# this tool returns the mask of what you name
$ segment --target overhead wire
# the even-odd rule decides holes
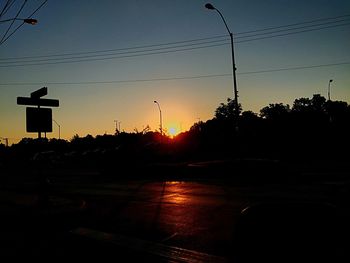
[[[69,63],[105,60],[160,54],[200,49],[225,45],[229,45],[229,40],[228,36],[223,35],[204,38],[165,43],[123,48],[73,53],[68,53],[48,55],[20,57],[6,58],[0,59],[0,67],[12,67]],[[350,17],[350,15],[345,15],[334,17],[314,20],[282,26],[266,28],[252,31],[240,32],[236,38],[235,36],[235,43],[240,43],[259,40],[295,34],[318,30],[349,25],[350,23],[336,24],[335,23],[350,21],[349,19],[344,19],[340,20],[338,18]],[[339,20],[320,23],[306,26],[306,24],[315,23],[315,21],[321,21],[332,20],[337,19]],[[298,25],[298,27],[282,29],[279,28],[295,26]],[[239,35],[250,33],[250,35],[240,36]],[[276,30],[269,32],[264,32],[268,30]],[[281,33],[288,31],[293,31],[295,32]],[[182,48],[191,46],[193,48]],[[220,43],[216,45],[211,43]],[[255,33],[257,32],[263,32],[265,33]],[[212,39],[211,41],[203,41]],[[299,26],[304,24],[305,26]],[[256,34],[251,34],[253,32]]]
[[[259,37],[245,40],[235,41],[236,44],[241,43],[248,42],[265,39],[270,39],[272,38],[284,36],[291,35],[308,32],[320,30],[324,29],[333,28],[341,26],[345,26],[350,25],[350,23],[345,23],[343,24],[330,26],[318,28],[298,31],[296,32],[292,32],[281,34],[273,35],[271,36]]]
[[[324,28],[319,26],[323,26],[341,22],[348,22],[350,21],[349,17],[348,19],[344,19],[335,21],[331,21],[329,22],[316,24],[312,25],[302,26],[284,29],[275,30],[271,32],[260,33],[252,34],[245,36],[241,36],[235,37],[236,39],[247,38],[263,35],[273,34],[282,32],[299,30],[300,29],[311,28],[309,31],[320,29],[322,29]],[[318,28],[312,29],[312,26],[313,27],[320,27]],[[305,32],[303,31],[296,31],[299,32]],[[260,30],[263,31],[267,31],[265,30]],[[236,35],[238,34],[233,34]],[[337,26],[336,24],[335,26]]]
[[[129,83],[146,82],[152,82],[165,81],[180,80],[197,79],[208,78],[212,78],[232,76],[232,73],[222,73],[220,74],[213,74],[190,76],[186,76],[172,77],[162,78],[140,79],[117,80],[105,81],[90,81],[68,82],[28,82],[6,83],[0,83],[0,86],[20,86],[43,85],[82,85],[105,84]],[[269,69],[253,71],[239,72],[238,71],[237,75],[246,75],[267,73],[285,71],[292,71],[299,70],[316,68],[325,67],[346,65],[350,65],[350,61],[344,61],[346,62],[330,63],[327,64],[309,65],[293,67],[288,67]]]
[[[60,55],[52,55],[55,56],[62,56],[59,58],[52,58],[49,56],[26,57],[21,59],[37,58],[42,57],[49,57],[45,59],[32,59],[29,61],[25,60],[17,61],[19,60],[11,61],[17,58],[10,58],[0,59],[0,65],[6,63],[6,66],[11,66],[11,64],[17,64],[13,66],[21,66],[17,63],[29,63],[22,66],[29,65],[42,65],[42,63],[35,64],[38,62],[43,62],[58,61],[54,64],[58,64],[64,61],[78,59],[83,59],[85,60],[69,61],[69,63],[95,60],[99,60],[101,59],[88,59],[91,58],[96,58],[98,57],[113,56],[109,58],[103,58],[102,60],[109,59],[113,59],[138,56],[158,54],[158,53],[154,51],[169,50],[165,53],[191,50],[193,49],[181,49],[177,50],[176,48],[181,48],[191,46],[198,46],[198,49],[210,47],[221,46],[225,44],[229,44],[228,38],[224,39],[225,36],[219,36],[220,40],[216,40],[201,42],[159,48],[149,49],[144,49],[132,51],[118,52],[110,54],[100,54],[79,56],[73,56],[65,57],[69,55],[80,54],[88,54],[84,52],[64,54]],[[326,27],[316,28],[300,31],[274,35],[272,36],[261,37],[239,41],[235,41],[235,43],[240,43],[275,37],[282,36],[318,30],[346,25],[350,25],[350,23],[345,23],[347,24],[334,25]],[[90,54],[97,53],[102,53],[114,51],[120,51],[124,50],[137,49],[147,47],[163,46],[168,45],[173,45],[179,43],[185,43],[192,42],[200,40],[216,38],[214,37],[210,37],[208,38],[196,39],[163,44],[143,46],[131,48],[124,48],[109,50],[99,51],[95,51],[89,52]],[[213,43],[221,43],[217,45],[199,46],[205,44],[210,44]],[[117,55],[125,55],[128,54],[128,56],[114,56]],[[256,34],[252,36],[263,35],[261,34]],[[163,54],[165,52],[159,52],[159,54]],[[306,27],[300,27],[297,29],[304,28]],[[144,53],[146,52],[153,52],[151,53]],[[284,31],[291,30],[288,29]],[[282,32],[281,30],[277,32]]]
[[[292,27],[300,25],[313,23],[323,21],[337,19],[346,17],[350,17],[350,14],[346,14],[346,15],[337,16],[333,17],[323,18],[301,22],[291,24],[281,25],[282,26],[269,27],[261,29],[252,30],[248,31],[240,32],[235,33],[235,35],[240,35],[253,33],[263,31],[267,31],[272,30],[289,27]]]
[[[7,38],[6,39],[7,34],[16,20],[23,9],[25,5],[27,2],[27,0],[24,0],[24,1],[20,8],[16,14],[15,18],[10,22],[10,24],[5,33],[1,39],[0,41],[0,45],[4,42],[5,42]],[[8,36],[10,36],[14,33],[12,33]],[[15,32],[17,29],[16,27]],[[22,25],[24,23],[23,21]]]
[[[177,48],[175,49],[193,46],[199,46],[196,48],[201,48],[201,45],[206,45],[203,47],[208,47],[208,44],[217,43],[219,44],[209,45],[210,46],[215,46],[224,44],[228,44],[226,40],[213,40],[211,41],[207,41],[194,43],[179,45],[174,46],[176,47],[165,47],[146,49],[131,51],[116,52],[109,54],[101,54],[78,56],[62,57],[58,59],[56,58],[38,59],[28,61],[30,62],[41,62],[50,61],[65,60],[82,59],[108,56],[121,55],[129,54],[131,55],[141,53],[159,51],[162,53],[161,51],[170,49],[172,52],[176,52],[175,51],[171,49]],[[17,61],[9,61],[5,63],[9,63],[7,64],[15,63],[20,63]],[[144,54],[141,55],[147,55],[148,53]],[[114,58],[120,58],[118,57],[111,57]],[[182,52],[182,49],[178,50]],[[124,49],[119,49],[122,50],[126,50]]]
[[[23,26],[25,22],[24,21],[14,30],[13,30],[11,34],[4,39],[0,41],[0,45],[2,44],[10,38],[19,28]],[[45,0],[30,16],[27,17],[30,18],[38,11],[38,10],[42,8],[42,6],[49,0]],[[25,0],[26,3],[27,0]]]
[[[229,40],[228,35],[221,35],[217,36],[195,39],[179,41],[156,44],[130,47],[113,49],[102,50],[82,52],[66,53],[46,55],[32,56],[5,58],[0,58],[3,62],[5,60],[28,59],[34,58],[53,57],[61,56],[80,55],[98,53],[102,53],[109,52],[126,50],[139,49],[152,47],[172,45],[199,41],[212,39],[223,38]],[[273,30],[285,27],[289,27],[298,25],[314,23],[315,22],[341,18],[346,17],[350,17],[350,15],[342,15],[344,16],[339,16],[313,20],[297,23],[280,26],[260,29],[242,32],[234,33],[236,39],[251,37],[257,36],[254,34],[247,36],[238,36],[241,35],[248,34],[270,30]],[[342,21],[346,21],[347,19],[344,20],[332,21],[326,23],[307,26],[305,27],[310,27],[323,25],[331,23],[334,23]],[[284,30],[264,33],[263,34],[270,34],[283,31],[294,30],[292,29],[286,29]],[[293,28],[296,29],[301,29],[299,28]],[[305,28],[304,26],[300,28]],[[261,35],[261,34],[257,34],[257,35]]]
[[[0,63],[0,67],[12,67],[40,65],[51,65],[60,64],[75,63],[93,61],[98,61],[111,60],[124,58],[128,58],[142,56],[163,54],[177,52],[193,50],[201,49],[210,47],[214,47],[226,45],[229,43],[224,43],[222,44],[216,44],[203,46],[188,48],[179,49],[173,50],[161,51],[151,52],[139,54],[135,54],[116,56],[112,56],[101,58],[85,59],[66,61],[45,62],[39,63],[16,64],[14,65],[1,65]]]
[[[8,9],[9,10],[16,0],[8,0],[4,6],[1,12],[0,13],[0,18],[7,13]]]
[[[217,40],[221,38],[226,38],[224,39],[229,40],[228,36],[226,35],[220,35],[216,36],[201,38],[171,42],[156,44],[129,47],[112,49],[101,50],[91,51],[81,52],[65,53],[46,55],[31,56],[17,57],[0,58],[0,61],[8,60],[25,59],[39,58],[48,57],[48,58],[53,57],[61,57],[59,56],[65,57],[65,56],[90,54],[99,53],[105,53],[119,51],[138,49],[148,48],[160,46],[164,46],[180,44],[185,43],[202,41],[206,40],[215,39]]]

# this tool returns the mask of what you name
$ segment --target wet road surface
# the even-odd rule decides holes
[[[154,244],[160,251],[176,248],[183,249],[191,258],[196,253],[201,256],[208,255],[206,260],[198,262],[229,260],[234,246],[235,227],[242,210],[252,204],[271,200],[281,202],[295,200],[306,202],[333,202],[342,207],[346,207],[341,195],[347,194],[338,191],[339,187],[322,184],[312,185],[283,185],[279,184],[259,185],[235,185],[212,181],[161,181],[143,180],[93,183],[55,180],[48,195],[49,207],[37,208],[39,197],[31,187],[19,193],[12,189],[2,190],[2,215],[7,215],[7,230],[3,223],[2,244],[15,254],[24,251],[35,256],[56,256],[64,258],[69,255],[75,257],[92,257],[113,256],[117,258],[126,253],[130,257],[144,257],[144,253],[138,255],[132,247],[136,244]],[[162,259],[165,263],[170,258],[155,255],[157,259]],[[129,247],[119,246],[117,240],[121,243],[130,243]],[[172,262],[184,262],[178,258],[174,257]]]

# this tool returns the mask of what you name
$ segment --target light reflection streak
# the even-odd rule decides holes
[[[192,195],[187,194],[193,187],[192,183],[177,181],[168,181],[163,183],[161,194],[156,213],[156,217],[157,225],[162,225],[162,230],[168,233],[177,233],[182,236],[192,233],[196,225],[196,221],[199,220],[199,210],[191,205],[192,201]]]

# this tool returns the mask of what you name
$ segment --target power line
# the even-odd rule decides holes
[[[345,15],[333,17],[323,18],[314,20],[310,20],[302,22],[290,24],[273,27],[263,28],[264,29],[259,29],[248,31],[234,33],[235,36],[240,35],[254,33],[258,32],[265,31],[273,30],[282,28],[298,26],[300,25],[313,23],[323,21],[337,19],[346,17],[350,17],[350,13]]]
[[[91,59],[87,56],[65,58],[51,59],[41,60],[25,61],[17,62],[19,61],[4,62],[0,62],[0,67],[19,67],[28,66],[51,65],[59,64],[76,63],[94,61],[115,60],[113,59],[129,58],[143,56],[163,54],[177,52],[187,51],[221,46],[230,44],[222,41],[221,41],[211,41],[212,43],[217,42],[223,42],[220,44],[216,44],[200,46],[188,48],[183,48],[179,49],[175,47],[163,48],[153,49],[156,51],[150,50],[137,51],[118,53],[123,55],[110,54],[100,58],[99,55],[93,55]],[[292,32],[270,36],[256,38],[252,39],[237,41],[234,43],[241,43],[264,39],[267,39],[276,37],[289,35],[330,28],[341,26],[350,25],[350,23],[345,23],[347,24],[335,25],[314,29],[304,30],[296,32]],[[183,45],[184,46],[190,46],[203,45],[203,43],[199,43],[195,44]],[[159,51],[165,49],[169,49],[165,51]],[[22,64],[16,64],[20,62]]]
[[[0,59],[1,67],[9,67],[41,65],[51,64],[72,63],[121,58],[139,56],[160,54],[197,49],[198,48],[182,49],[178,49],[179,47],[196,46],[199,48],[215,47],[216,45],[200,46],[204,44],[215,43],[223,43],[217,45],[218,46],[224,45],[224,42],[229,40],[224,34],[223,36],[217,36],[204,38],[157,44],[142,46],[103,50],[84,52],[47,55],[37,56],[17,57]],[[349,25],[350,23],[336,24],[334,23],[345,22],[349,19],[345,19],[334,21],[329,21],[329,22],[291,28],[276,31],[276,29],[298,25],[314,23],[316,21],[324,21],[333,19],[337,19],[350,16],[349,15],[340,16],[320,19],[287,25],[237,33],[234,35],[245,34],[254,32],[257,33],[244,36],[237,36],[236,40],[244,38],[251,38],[239,41],[235,41],[235,43],[240,43],[259,40],[295,34],[335,27]],[[274,29],[275,31],[260,33],[255,32],[261,32]],[[100,54],[105,53],[115,52],[116,51],[126,51],[108,54]],[[287,31],[296,31],[280,34],[275,33],[285,32]],[[145,49],[150,47],[157,47],[159,48]],[[205,41],[203,40],[216,39],[211,41]],[[116,55],[127,55],[125,56],[114,56]],[[36,58],[44,58],[42,59],[34,59]],[[168,50],[164,52],[161,50]],[[160,51],[159,53],[155,51]]]
[[[12,30],[12,33],[4,39],[3,39],[0,41],[0,45],[4,43],[6,41],[21,27],[25,24],[24,20],[13,32]],[[42,8],[42,6],[49,0],[45,0],[29,17],[27,18],[31,18],[38,10]],[[27,0],[25,0],[25,1],[22,7],[23,9],[23,7]],[[12,24],[10,25],[12,25],[15,20],[13,20]],[[7,33],[6,31],[6,33],[3,38],[5,37]],[[17,19],[17,16],[16,17]]]
[[[5,33],[1,39],[0,41],[0,45],[8,39],[8,37],[6,38],[7,33],[8,33],[15,21],[18,17],[24,7],[27,2],[27,0],[24,0],[24,1],[17,13],[15,17],[10,24]],[[13,33],[12,33],[8,36],[10,37]],[[16,29],[13,31],[17,31],[17,27]]]
[[[62,57],[78,55],[90,54],[99,53],[106,53],[118,51],[133,50],[155,47],[160,46],[169,46],[186,43],[193,42],[197,42],[206,40],[215,39],[217,40],[221,38],[226,38],[221,40],[229,40],[228,36],[226,35],[221,35],[219,36],[215,36],[195,39],[164,43],[147,45],[130,47],[113,49],[101,50],[83,52],[67,53],[56,54],[48,55],[30,56],[20,57],[0,58],[0,61],[9,60],[24,59],[43,58],[58,57],[62,56]]]
[[[146,49],[140,50],[130,51],[118,52],[110,54],[97,54],[93,55],[75,56],[66,57],[58,58],[54,58],[42,59],[26,61],[18,61],[0,62],[0,64],[5,63],[7,64],[26,63],[47,62],[52,61],[59,62],[68,60],[83,59],[89,61],[91,57],[92,58],[104,57],[109,58],[105,56],[125,55],[136,56],[138,55],[136,54],[142,53],[146,53],[140,55],[145,55],[149,54],[146,52],[152,52],[153,55],[155,51],[160,51],[167,50],[170,52],[174,52],[178,51],[178,47],[179,48],[194,46],[199,46],[195,48],[202,48],[202,44],[204,48],[209,46],[206,44],[218,43],[218,45],[227,44],[225,40],[211,40],[213,41],[209,41],[194,43],[187,44],[172,46],[174,47],[166,47]],[[215,45],[208,45],[210,46],[217,46]],[[120,58],[118,57],[111,57],[114,58]],[[179,49],[180,52],[183,49]],[[124,50],[126,49],[122,49],[120,50]]]
[[[317,65],[304,66],[292,67],[284,68],[272,69],[256,71],[242,72],[237,74],[243,75],[252,74],[256,74],[274,72],[284,71],[297,70],[308,69],[315,68],[326,67],[335,66],[346,65],[350,64],[350,62],[340,62],[338,63],[323,64]]]
[[[14,3],[15,1],[16,0],[10,1],[12,0],[8,0],[4,6],[4,7],[0,14],[0,18],[7,13],[7,12],[11,7]]]
[[[70,82],[43,82],[21,83],[0,83],[0,86],[10,86],[17,85],[21,86],[26,85],[44,85],[42,84],[51,85],[76,85],[97,84],[107,84],[126,83],[147,82],[167,81],[178,80],[194,79],[207,78],[222,77],[227,76],[231,76],[231,74],[213,74],[209,75],[205,75],[189,76],[177,77],[161,78],[143,79],[123,80],[101,81],[92,81]]]
[[[294,32],[292,32],[281,34],[273,35],[271,36],[261,37],[245,40],[237,41],[234,43],[241,43],[254,41],[258,40],[267,39],[284,36],[296,34],[308,32],[320,30],[324,29],[333,28],[341,26],[345,26],[350,25],[350,23],[345,23],[343,24],[330,26],[317,28],[315,29],[311,29]]]
[[[313,25],[302,26],[291,28],[286,29],[276,30],[270,32],[251,34],[246,36],[236,37],[236,39],[247,38],[249,38],[262,35],[274,34],[282,32],[299,30],[302,29],[315,27],[319,27],[320,28],[310,29],[307,31],[319,30],[317,29],[329,28],[327,27],[321,27],[323,26],[337,23],[342,22],[349,22],[350,20],[350,19],[343,19],[341,20],[334,21],[323,23],[321,23]],[[296,31],[299,32],[305,32],[303,31]],[[333,26],[337,26],[339,25],[335,25]]]
[[[224,38],[229,41],[228,35],[221,35],[217,36],[195,39],[164,43],[138,46],[123,48],[112,49],[92,51],[84,52],[66,53],[47,55],[32,56],[5,58],[0,58],[1,61],[7,60],[26,59],[50,57],[56,57],[65,56],[90,54],[99,53],[103,53],[136,49],[140,49],[152,47],[163,46],[174,45],[191,42],[195,42],[212,39]],[[245,36],[240,37],[239,35],[259,32],[289,27],[297,25],[308,24],[320,21],[324,21],[333,19],[337,19],[345,17],[350,17],[350,15],[344,15],[342,16],[332,17],[308,21],[292,24],[274,27],[259,29],[250,31],[240,32],[234,34],[236,39],[251,37],[257,36],[256,34]],[[335,23],[345,21],[346,20],[331,21],[326,23],[306,26],[307,27],[311,27],[323,25],[331,23]],[[273,32],[262,33],[265,34],[270,34],[282,31],[275,31]],[[285,29],[285,31],[292,30],[294,29]],[[295,29],[301,29],[300,28],[294,28]],[[302,29],[306,27],[301,27]]]
[[[141,54],[124,55],[120,56],[113,56],[101,58],[87,59],[85,59],[66,61],[44,62],[40,63],[17,64],[11,65],[0,65],[0,67],[16,67],[25,66],[50,65],[59,64],[76,63],[83,62],[96,61],[100,61],[116,59],[127,58],[143,56],[161,54],[162,54],[185,51],[195,50],[212,47],[227,45],[229,43],[225,43],[221,44],[216,44],[197,47],[179,49],[163,51],[150,52]]]
[[[213,74],[205,75],[189,76],[173,77],[163,78],[141,79],[123,80],[101,81],[91,81],[69,82],[34,82],[4,83],[0,83],[0,86],[15,86],[48,85],[71,85],[104,84],[131,83],[144,82],[170,81],[177,80],[199,79],[206,78],[212,78],[232,76],[232,74],[228,73],[224,73],[222,74]],[[262,70],[256,71],[238,72],[237,74],[242,75],[246,75],[266,73],[285,71],[299,70],[316,68],[325,67],[346,65],[350,65],[350,61],[348,62],[344,62],[324,64],[304,66],[292,67],[279,68]]]

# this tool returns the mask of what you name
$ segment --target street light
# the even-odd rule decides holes
[[[233,34],[229,29],[225,20],[221,12],[212,5],[213,4],[208,3],[204,5],[206,6],[205,7],[210,10],[216,10],[219,14],[223,21],[228,32],[230,36],[231,44],[232,65],[233,77],[233,87],[234,91],[235,109],[236,116],[240,115],[239,114],[238,93],[237,89],[236,70],[235,60],[234,51],[233,38]]]
[[[1,39],[0,41],[0,45],[1,45],[15,33],[21,26],[25,23],[33,25],[37,24],[38,21],[36,19],[28,18],[24,19],[20,18],[14,18],[10,19],[0,20],[0,24],[1,23],[12,21],[12,22]],[[9,31],[13,24],[16,20],[22,21],[22,23],[8,35],[7,35]]]
[[[328,85],[328,100],[330,101],[331,100],[330,91],[331,82],[333,82],[332,78],[331,80],[330,78]]]
[[[121,132],[120,125],[121,121],[115,120],[114,121],[116,124],[116,134],[119,134]],[[118,127],[119,125],[119,129]]]
[[[161,109],[159,104],[155,99],[154,104],[155,102],[158,106],[158,107],[160,114],[160,129],[161,135],[163,135],[162,122],[162,114]]]
[[[23,21],[23,22],[28,24],[35,25],[37,24],[38,20],[30,18],[25,19],[17,18],[11,18],[13,19],[0,20],[0,23],[12,21],[16,20]]]
[[[53,122],[58,126],[59,132],[59,140],[60,138],[60,126],[53,118]]]
[[[118,124],[118,120],[114,120],[114,121],[116,124],[115,133],[116,135],[119,134]]]

